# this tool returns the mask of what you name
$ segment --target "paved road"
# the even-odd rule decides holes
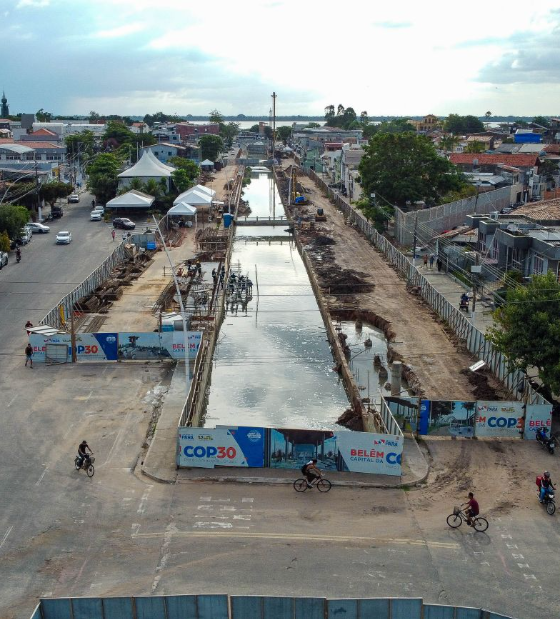
[[[79,204],[64,205],[64,217],[48,224],[52,230],[47,234],[34,234],[31,243],[22,248],[22,261],[18,265],[15,260],[15,254],[11,251],[9,264],[0,271],[0,364],[6,364],[14,353],[21,354],[25,345],[23,327],[28,319],[37,324],[60,299],[82,281],[112,252],[115,245],[110,234],[111,226],[102,222],[89,222],[92,196],[87,193],[83,193]],[[67,246],[56,246],[55,237],[59,230],[70,230],[74,240]],[[0,376],[0,391],[2,385]]]

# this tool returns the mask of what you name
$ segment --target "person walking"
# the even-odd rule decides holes
[[[426,254],[424,254],[423,259],[424,268],[427,269],[428,261],[428,255]]]
[[[117,232],[113,229],[111,232],[111,234],[113,242],[115,241],[116,233]]]
[[[33,368],[33,363],[32,359],[33,353],[33,349],[30,343],[29,342],[25,349],[26,360],[25,365],[27,368],[28,362],[30,363],[30,367]]]
[[[28,337],[29,336],[31,332],[30,333],[30,328],[33,328],[33,324],[32,322],[28,320],[25,325],[25,328],[27,332]]]
[[[433,265],[434,265],[435,258],[433,254],[431,254],[429,259],[430,269],[431,270],[433,269]]]
[[[438,257],[436,263],[438,272],[441,272],[442,265],[442,261],[441,258]]]

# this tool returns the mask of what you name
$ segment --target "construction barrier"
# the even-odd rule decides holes
[[[223,594],[207,595],[165,595],[157,596],[86,598],[42,598],[33,615],[34,619],[55,618],[140,618],[164,619],[171,618],[204,619],[261,619],[272,618],[285,619],[314,618],[341,619],[346,618],[363,619],[406,618],[413,619],[428,618],[485,619],[510,617],[479,608],[431,604],[425,604],[422,598],[366,598],[362,599],[348,598],[329,599],[318,597],[245,596],[230,596]]]

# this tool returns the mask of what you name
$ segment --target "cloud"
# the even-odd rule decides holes
[[[483,66],[476,77],[476,81],[497,84],[535,84],[556,83],[560,81],[560,11],[556,10],[549,13],[549,25],[547,29],[538,31],[530,30],[515,33],[502,43],[505,49],[501,55]]]
[[[381,28],[386,29],[398,29],[409,28],[413,25],[409,22],[402,22],[385,21],[381,22],[374,22],[373,27]]]
[[[50,5],[50,0],[20,0],[18,4],[16,5],[16,9],[19,9],[27,7],[42,8],[46,7]]]
[[[109,30],[104,30],[98,31],[92,34],[92,38],[118,38],[139,32],[144,30],[146,26],[140,23],[133,23],[114,28]]]

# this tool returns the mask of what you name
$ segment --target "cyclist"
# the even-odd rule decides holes
[[[322,473],[317,466],[317,459],[313,458],[308,462],[301,468],[302,473],[306,476],[307,480],[307,487],[311,489],[313,480],[322,478]]]
[[[539,478],[540,485],[539,483],[540,490],[539,499],[542,504],[546,494],[549,490],[553,490],[556,488],[553,484],[550,476],[550,472],[546,471]]]
[[[469,501],[462,505],[465,507],[465,513],[467,517],[467,523],[469,526],[473,526],[473,520],[479,513],[479,505],[472,492],[469,492],[468,495]]]
[[[79,465],[81,467],[85,461],[87,467],[89,464],[90,458],[86,451],[87,449],[91,455],[93,452],[87,443],[84,439],[78,446]]]

